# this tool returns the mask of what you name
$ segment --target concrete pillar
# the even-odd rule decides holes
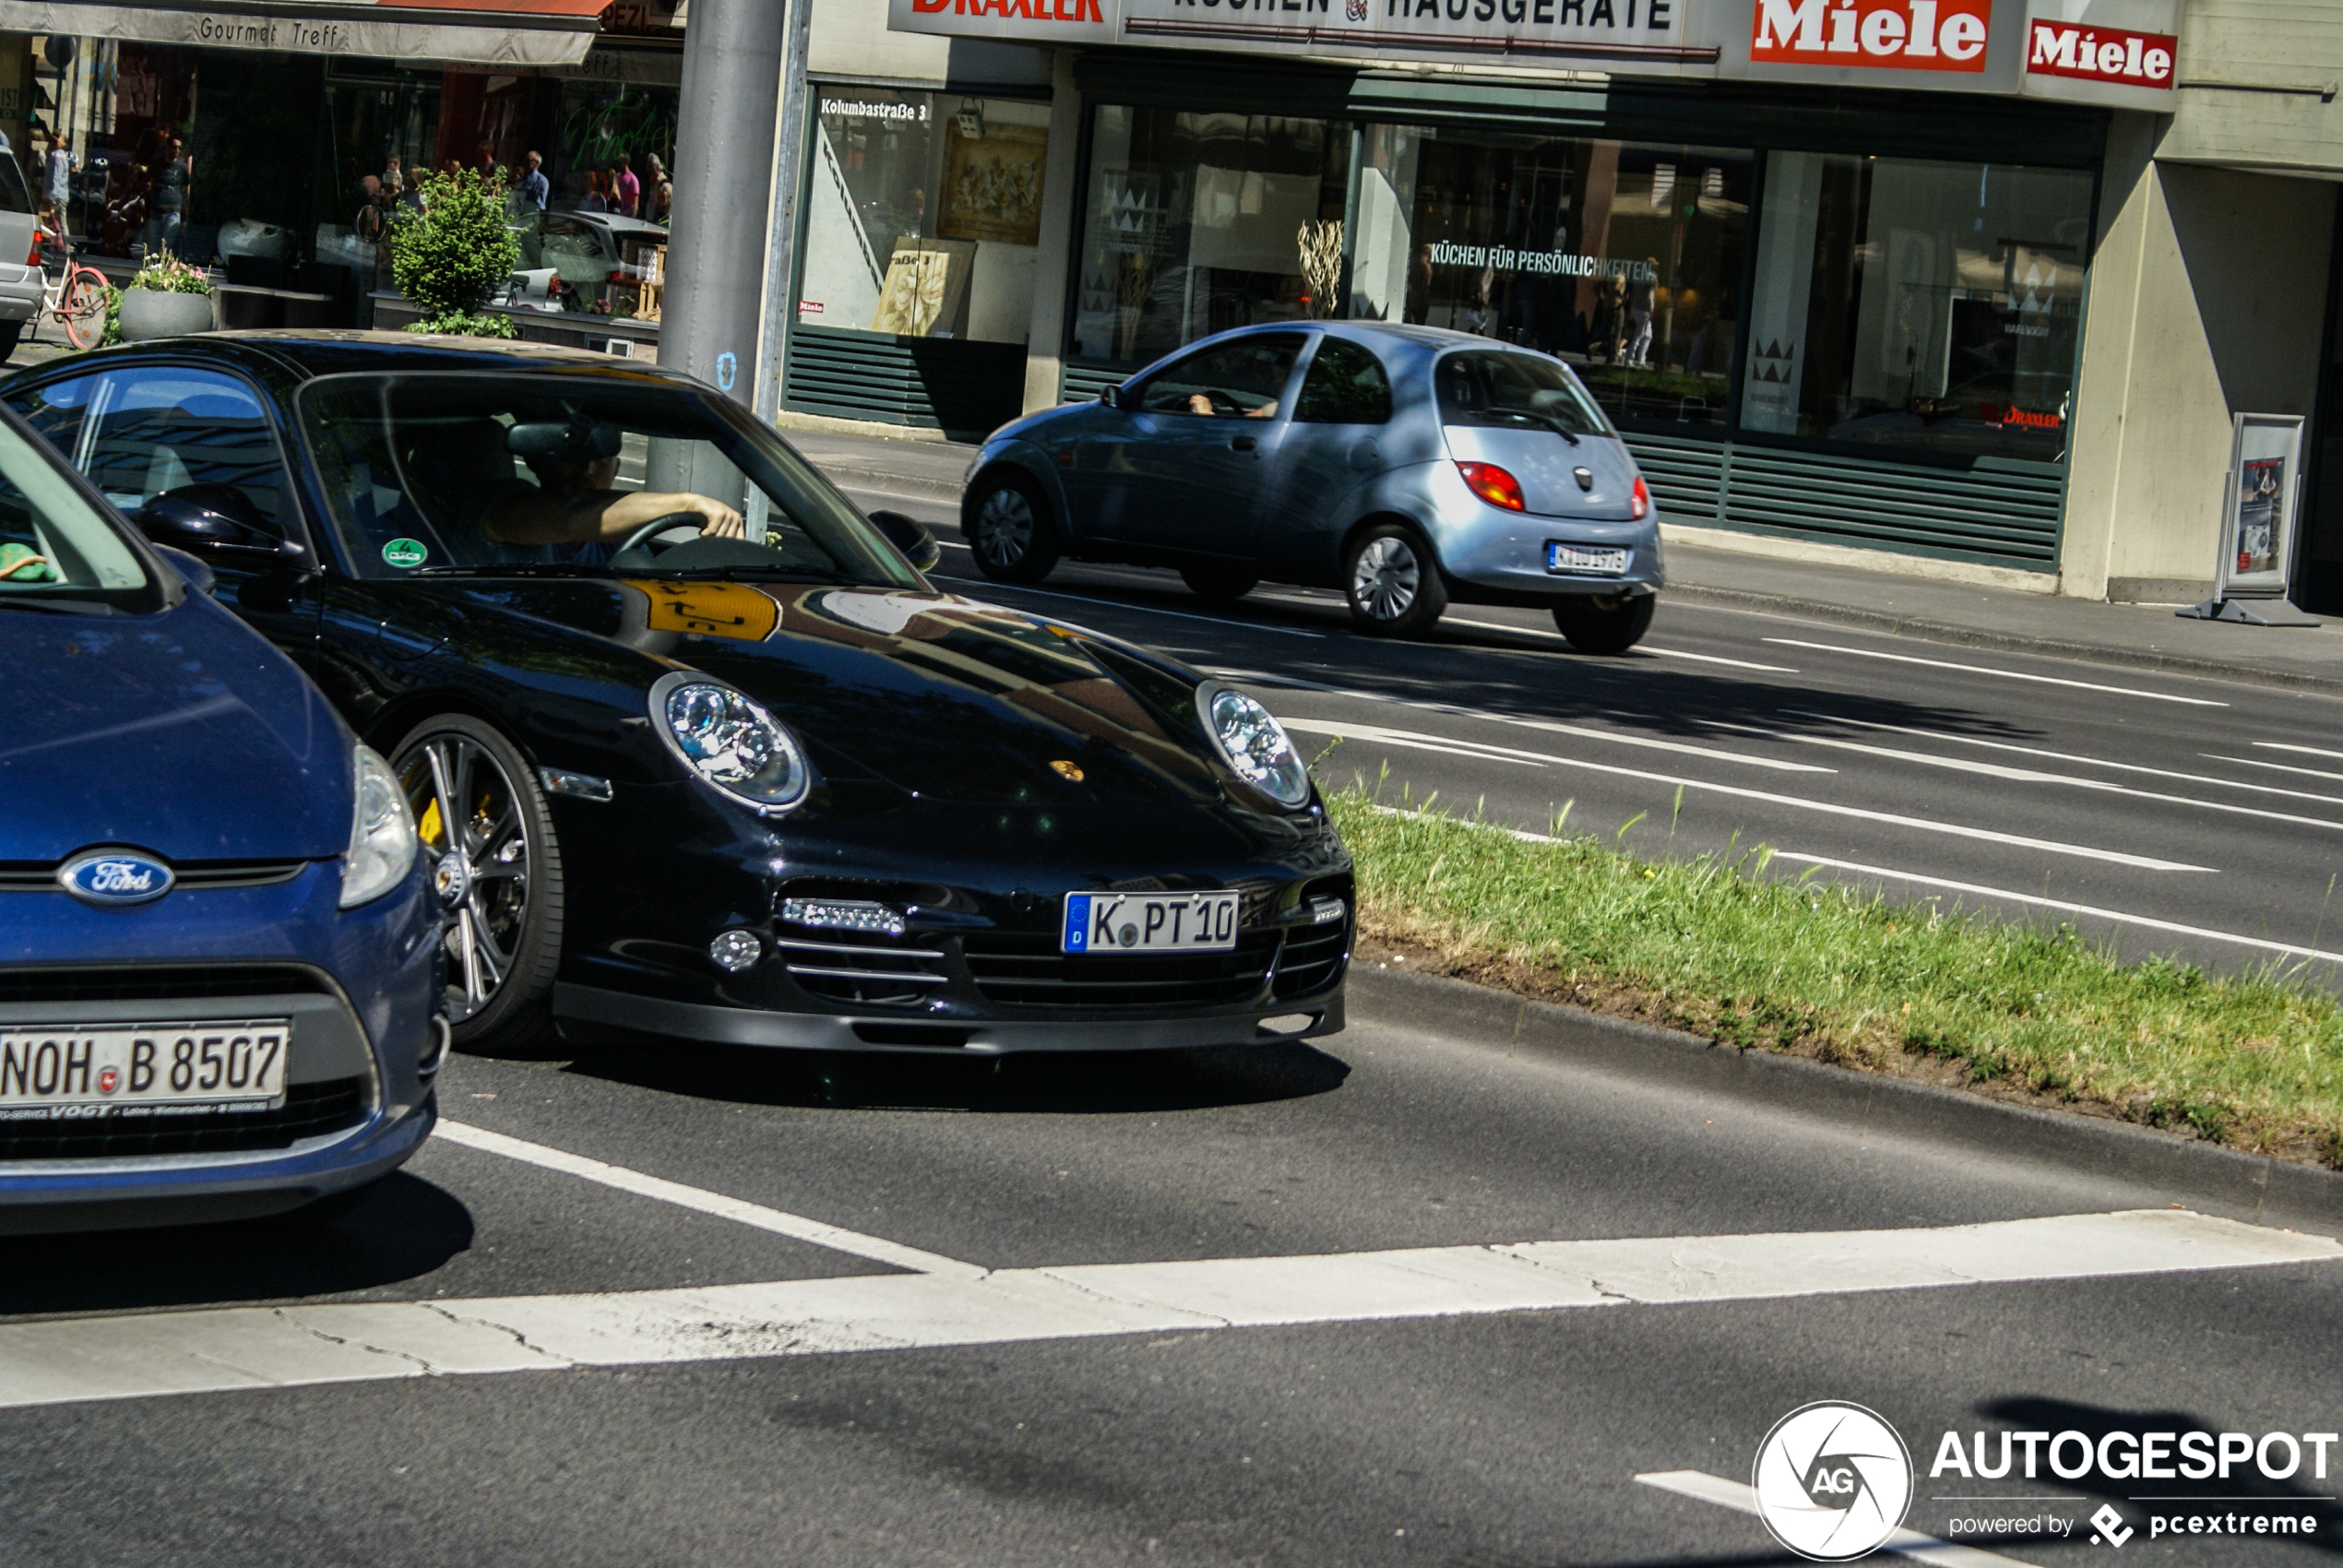
[[[1076,184],[1082,107],[1073,76],[1074,50],[1061,49],[1053,53],[1052,105],[1039,240],[1034,263],[1034,284],[1023,410],[1029,413],[1055,406],[1059,397],[1070,267],[1077,264],[1079,239],[1075,233],[1079,194]]]
[[[2110,550],[2121,503],[2124,438],[2144,258],[2158,207],[2152,155],[2162,126],[2158,115],[2121,110],[2112,114],[2102,176],[2099,220],[2086,311],[2085,329],[2069,429],[2069,469],[2060,557],[2061,593],[2095,600],[2106,599]]]
[[[706,381],[745,405],[755,400],[775,159],[775,134],[781,77],[786,0],[693,0],[687,27],[674,168],[675,216],[672,226],[660,346],[660,363]]]

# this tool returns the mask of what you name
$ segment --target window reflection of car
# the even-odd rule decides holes
[[[1623,652],[1642,637],[1664,579],[1657,517],[1638,465],[1573,371],[1553,356],[1441,328],[1363,321],[1294,322],[1209,337],[1134,374],[1096,400],[1033,415],[993,433],[971,465],[960,525],[981,570],[1003,583],[1039,583],[1064,556],[1174,568],[1204,598],[1238,599],[1264,578],[1341,589],[1357,626],[1373,635],[1421,635],[1454,602],[1527,605],[1549,611],[1564,635],[1585,652]]]
[[[262,333],[108,349],[18,375],[1,396],[160,540],[202,553],[219,597],[306,667],[354,730],[388,757],[434,879],[447,1007],[459,1046],[491,1050],[541,1037],[672,1050],[673,1041],[950,1052],[1224,1045],[1339,1029],[1352,909],[1351,865],[1289,739],[1253,699],[1154,654],[1049,621],[939,592],[917,568],[934,542],[907,518],[863,516],[767,425],[684,377],[578,351],[382,335]],[[513,500],[548,493],[547,455],[595,468],[596,496],[664,499],[575,539],[517,541],[495,519]],[[738,534],[709,527],[710,506],[740,520]]]
[[[515,227],[522,256],[517,274],[550,273],[558,283],[561,301],[551,308],[589,310],[606,296],[613,275],[634,280],[648,276],[648,250],[668,242],[668,231],[660,225],[616,214],[555,208]],[[547,292],[540,283],[515,303],[536,304]]]

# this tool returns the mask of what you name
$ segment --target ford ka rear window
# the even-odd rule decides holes
[[[1576,436],[1611,434],[1606,421],[1564,365],[1540,355],[1486,350],[1467,350],[1449,354],[1439,361],[1434,375],[1443,424],[1528,430],[1548,429]]]

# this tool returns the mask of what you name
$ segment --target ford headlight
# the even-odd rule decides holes
[[[1279,722],[1258,701],[1233,688],[1207,683],[1197,691],[1197,707],[1207,731],[1236,776],[1284,806],[1299,808],[1309,801],[1312,788],[1306,767]]]
[[[390,891],[405,880],[418,852],[418,832],[403,791],[389,764],[372,749],[362,744],[354,752],[355,798],[352,826],[345,861],[343,885],[339,901],[340,909],[354,908]]]
[[[731,686],[703,676],[679,672],[663,677],[651,688],[650,704],[653,722],[670,747],[695,774],[729,797],[763,812],[783,810],[801,802],[810,785],[810,773],[796,740],[758,704]]]

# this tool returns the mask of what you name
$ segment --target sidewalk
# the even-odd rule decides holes
[[[2168,607],[2123,605],[2002,591],[1850,567],[1785,561],[1678,543],[1668,547],[1669,597],[1703,604],[1801,617],[1957,645],[2052,656],[2343,695],[2343,618],[2327,617],[2319,628],[2265,628],[2181,619]],[[959,443],[892,439],[810,430],[788,433],[800,450],[849,489],[955,503],[974,446]]]

